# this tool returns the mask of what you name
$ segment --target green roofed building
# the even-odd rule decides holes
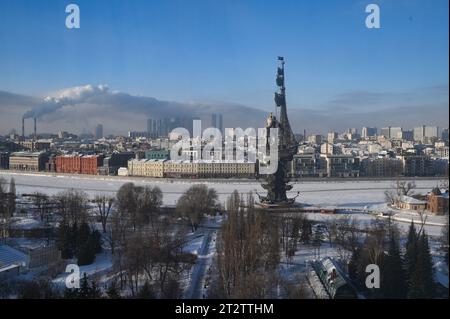
[[[170,151],[168,150],[150,150],[145,152],[145,159],[170,159]]]

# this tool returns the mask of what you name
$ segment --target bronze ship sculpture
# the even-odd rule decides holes
[[[293,186],[289,184],[290,180],[288,173],[288,163],[293,160],[293,155],[297,152],[298,144],[291,128],[287,114],[285,87],[285,77],[284,68],[285,62],[283,57],[278,57],[280,64],[277,70],[276,84],[279,89],[275,94],[274,98],[277,109],[279,108],[279,120],[271,112],[266,123],[266,145],[268,145],[270,136],[269,133],[270,128],[278,128],[278,165],[275,173],[266,175],[262,186],[267,192],[267,196],[259,196],[261,206],[269,208],[286,207],[295,205],[295,199],[298,195],[293,198],[287,198],[287,191],[291,190]]]

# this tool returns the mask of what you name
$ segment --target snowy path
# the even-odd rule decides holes
[[[211,259],[210,252],[210,246],[213,236],[217,229],[204,229],[204,235],[202,245],[200,249],[197,257],[197,261],[192,270],[190,285],[186,291],[185,296],[186,299],[200,299],[203,297],[202,292],[203,291],[202,286],[203,284],[207,266],[209,263],[209,259]]]

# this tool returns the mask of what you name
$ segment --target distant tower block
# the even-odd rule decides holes
[[[33,138],[36,139],[37,139],[37,118],[35,117],[33,118],[34,122],[34,133]]]
[[[26,136],[25,135],[25,118],[22,118],[22,137]]]

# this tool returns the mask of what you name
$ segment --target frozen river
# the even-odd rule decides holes
[[[230,194],[236,189],[242,194],[256,191],[261,194],[265,194],[264,189],[260,186],[260,182],[252,180],[231,181],[223,180],[217,181],[211,180],[207,181],[162,179],[152,179],[125,177],[109,177],[82,175],[56,175],[33,173],[24,173],[5,171],[0,171],[0,176],[9,181],[13,176],[16,183],[16,189],[19,194],[40,192],[52,195],[70,188],[85,191],[91,198],[98,194],[109,194],[114,195],[121,186],[128,181],[140,185],[158,186],[162,190],[164,205],[174,205],[183,192],[192,185],[202,183],[217,190],[220,202],[224,203]],[[384,191],[394,185],[394,180],[325,180],[320,180],[297,182],[293,183],[293,188],[289,195],[293,198],[299,190],[300,194],[297,201],[315,206],[348,208],[361,209],[366,208],[375,209],[379,208],[384,209],[385,200]],[[420,179],[416,181],[417,187],[415,192],[425,194],[440,182],[435,179]],[[355,212],[354,216],[363,221],[369,221],[376,216],[368,214]],[[428,230],[429,234],[440,235],[441,227],[429,225]],[[444,216],[429,216],[428,222],[443,223]],[[402,214],[402,227],[406,229],[412,216]],[[320,220],[334,217],[333,216],[320,214],[312,214],[310,218]],[[419,217],[415,216],[415,220]]]
[[[216,189],[222,202],[236,189],[241,193],[256,192],[266,194],[259,182],[251,180],[233,181],[220,180],[215,182],[214,180],[206,181],[159,179],[127,178],[90,176],[86,175],[81,176],[67,175],[47,175],[4,171],[0,171],[0,176],[8,180],[14,176],[18,193],[32,193],[37,191],[53,195],[66,189],[71,188],[86,191],[92,198],[96,194],[106,193],[113,194],[126,182],[132,182],[136,184],[158,186],[163,192],[165,205],[174,205],[182,193],[194,183],[203,183]],[[297,200],[305,203],[324,206],[359,207],[376,204],[384,203],[384,191],[392,186],[395,181],[383,180],[344,180],[340,181],[317,180],[313,181],[294,182],[290,194],[292,198],[299,191],[301,195]],[[418,193],[426,193],[439,182],[435,180],[427,180],[421,179],[416,182]]]

